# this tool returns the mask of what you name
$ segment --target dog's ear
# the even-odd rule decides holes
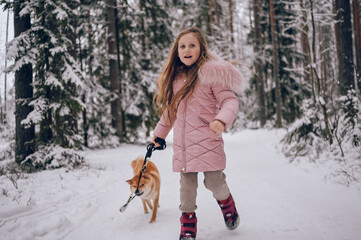
[[[125,181],[127,182],[127,183],[131,185],[132,184],[132,180],[130,179]]]

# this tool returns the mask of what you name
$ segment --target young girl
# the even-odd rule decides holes
[[[231,64],[214,56],[208,51],[205,38],[200,29],[193,27],[181,32],[176,39],[171,50],[167,65],[157,81],[158,91],[155,97],[155,102],[163,114],[155,129],[153,143],[156,137],[165,139],[172,127],[174,134],[173,148],[174,152],[173,161],[173,171],[180,172],[180,204],[179,208],[182,212],[180,239],[195,239],[197,230],[196,201],[198,183],[197,178],[198,172],[204,172],[204,186],[212,192],[222,211],[227,228],[233,230],[238,226],[239,220],[234,201],[226,182],[226,177],[223,171],[226,165],[222,134],[233,122],[237,114],[239,105],[238,100],[234,92],[240,93],[241,89],[242,76]]]

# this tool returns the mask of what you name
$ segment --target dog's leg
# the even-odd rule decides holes
[[[148,206],[152,211],[153,209],[153,208],[152,204],[150,200],[146,200],[146,202]]]
[[[149,222],[150,223],[152,223],[156,221],[156,218],[158,207],[155,206],[159,206],[159,191],[156,197],[153,201],[153,209],[152,216]]]
[[[145,215],[146,214],[150,213],[149,212],[146,204],[148,200],[146,200],[142,199],[142,201]]]

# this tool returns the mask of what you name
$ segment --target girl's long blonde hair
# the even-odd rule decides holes
[[[204,35],[200,29],[196,27],[194,27],[184,30],[178,35],[171,49],[167,63],[163,71],[157,81],[157,91],[154,96],[153,102],[158,108],[160,115],[166,110],[168,111],[168,119],[172,125],[173,124],[178,106],[181,100],[185,98],[187,100],[195,88],[198,78],[198,71],[207,60],[211,58]],[[197,61],[193,65],[188,67],[182,63],[178,55],[178,46],[180,38],[188,33],[192,33],[198,39],[200,46],[200,55]],[[175,94],[173,92],[173,84],[177,75],[182,72],[186,73],[187,80],[184,86]]]

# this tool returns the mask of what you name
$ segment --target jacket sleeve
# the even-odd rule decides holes
[[[222,121],[225,125],[227,130],[230,126],[231,126],[237,115],[239,108],[239,101],[237,97],[233,91],[230,88],[221,86],[222,85],[214,85],[216,86],[212,86],[212,90],[215,97],[218,103],[219,107],[219,111],[217,115],[215,116],[214,120],[218,120]]]
[[[155,137],[159,137],[163,139],[167,139],[166,138],[172,128],[170,121],[168,121],[168,110],[164,111],[159,122],[157,124],[154,130],[153,134]]]

